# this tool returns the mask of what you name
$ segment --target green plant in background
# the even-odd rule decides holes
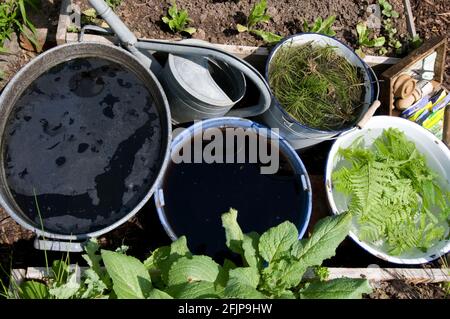
[[[7,51],[4,45],[5,40],[10,39],[11,34],[14,32],[21,32],[37,49],[39,45],[37,41],[36,30],[34,26],[28,18],[27,13],[27,6],[36,9],[40,2],[39,0],[5,0],[0,5],[0,52],[5,53]]]
[[[393,9],[392,5],[390,4],[388,0],[377,0],[381,10],[383,19],[382,20],[384,33],[387,38],[387,42],[388,46],[392,48],[399,54],[402,50],[402,44],[397,36],[398,32],[394,25],[394,19],[399,18],[399,13]],[[387,48],[382,48],[379,53],[384,55],[387,51]]]
[[[335,48],[331,46],[313,46],[311,42],[304,45],[287,45],[280,47],[271,61],[269,69],[269,83],[274,95],[286,111],[299,122],[310,127],[323,130],[336,130],[355,122],[360,110],[364,89],[361,71],[335,52]]]
[[[257,36],[267,43],[272,44],[279,42],[283,37],[271,32],[261,30],[256,28],[258,24],[263,23],[269,22],[271,17],[267,13],[268,8],[267,5],[267,0],[261,0],[254,4],[247,19],[247,23],[245,26],[237,23],[237,29],[240,33],[244,32],[248,32]]]
[[[169,26],[170,30],[176,33],[179,32],[185,32],[191,35],[195,33],[196,29],[192,27],[187,27],[187,24],[193,21],[189,17],[187,10],[178,10],[176,3],[176,1],[173,1],[172,6],[168,10],[168,16],[162,17],[162,21]]]
[[[140,298],[162,299],[223,298],[250,298],[254,299],[277,298],[361,298],[363,293],[370,293],[372,290],[367,280],[342,278],[327,281],[325,268],[319,268],[319,279],[301,280],[307,269],[319,266],[323,260],[333,256],[337,247],[350,231],[351,215],[347,213],[323,219],[317,223],[310,238],[299,240],[296,226],[289,222],[284,222],[260,235],[255,232],[244,234],[237,223],[237,211],[232,210],[222,215],[222,224],[225,229],[226,243],[230,250],[241,257],[241,263],[238,265],[226,259],[221,266],[208,256],[194,255],[189,251],[185,236],[181,237],[170,245],[158,248],[143,262],[131,256],[126,255],[123,249],[115,252],[102,249],[99,255],[99,246],[95,240],[89,241],[85,248],[86,253],[83,257],[90,267],[82,275],[80,283],[73,280],[75,272],[68,271],[67,263],[59,263],[52,267],[53,273],[48,285],[41,283],[25,283],[21,285],[19,297],[46,298]]]
[[[399,17],[399,13],[397,11],[393,10],[393,6],[390,4],[388,0],[378,0],[378,3],[379,5],[383,16],[390,18],[397,18]]]
[[[362,138],[357,140],[348,148],[340,149],[339,154],[348,164],[337,170],[333,173],[332,178],[335,189],[349,197],[348,210],[353,213],[359,226],[358,235],[361,240],[373,243],[383,241],[384,245],[391,256],[409,252],[416,248],[426,251],[439,241],[445,239],[450,219],[450,193],[442,190],[438,183],[440,177],[428,167],[425,156],[418,151],[414,143],[408,140],[402,131],[390,128],[384,131],[373,143],[372,148],[364,147]]]
[[[358,43],[359,47],[355,52],[360,56],[364,56],[363,49],[363,48],[367,48],[382,47],[385,43],[386,42],[385,37],[381,36],[382,37],[371,37],[371,33],[369,29],[366,24],[367,23],[361,22],[357,24],[356,29],[358,37]]]
[[[308,21],[304,21],[303,26],[303,31],[306,32],[310,32],[322,34],[333,37],[337,34],[336,33],[332,28],[333,25],[336,19],[336,16],[330,16],[324,20],[320,17],[316,19],[312,25],[308,25]]]
[[[105,0],[105,1],[109,7],[110,6],[113,9],[115,9],[121,4],[122,0]]]

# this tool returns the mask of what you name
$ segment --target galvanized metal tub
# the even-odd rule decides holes
[[[43,237],[45,240],[36,240],[35,247],[43,249],[81,251],[80,241],[99,236],[121,225],[138,212],[141,207],[149,200],[160,181],[168,162],[169,156],[169,147],[171,140],[171,128],[170,113],[167,100],[161,86],[155,76],[147,69],[132,54],[118,47],[103,44],[84,42],[85,43],[69,44],[57,47],[44,53],[33,60],[17,73],[4,90],[0,98],[0,124],[2,151],[1,155],[2,163],[0,175],[0,204],[14,220],[24,227]],[[85,233],[70,233],[50,231],[40,223],[30,219],[22,210],[15,201],[8,186],[5,174],[5,153],[4,148],[5,140],[4,136],[9,117],[15,109],[15,105],[22,95],[33,83],[39,77],[59,64],[75,59],[94,58],[99,58],[118,64],[132,74],[144,84],[146,92],[152,97],[153,101],[152,107],[159,117],[159,123],[161,131],[160,140],[160,152],[154,156],[154,163],[156,171],[145,192],[135,206],[126,208],[119,216],[115,216],[107,226],[94,229]],[[33,157],[25,148],[23,149],[23,156]],[[83,176],[83,171],[79,171],[79,177]],[[92,215],[94,219],[97,212],[93,211]]]

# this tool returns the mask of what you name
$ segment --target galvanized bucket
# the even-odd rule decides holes
[[[198,56],[184,56],[169,54],[165,65],[159,76],[160,81],[164,88],[168,98],[172,116],[172,121],[176,124],[217,117],[220,117],[228,113],[233,106],[242,99],[246,90],[246,83],[244,75],[234,68],[223,62]],[[180,43],[188,43],[210,45],[199,40],[185,40]]]
[[[82,241],[92,237],[97,237],[123,224],[139,211],[150,198],[163,175],[169,159],[171,136],[170,112],[164,91],[153,73],[142,65],[138,59],[127,51],[115,46],[97,43],[83,42],[59,46],[43,53],[34,59],[18,72],[7,85],[0,98],[0,126],[2,150],[2,164],[0,172],[0,204],[11,217],[22,226],[41,236],[36,238],[35,247],[39,249],[66,251],[82,251]],[[92,210],[83,211],[83,217],[72,211],[72,206],[67,204],[67,211],[57,211],[58,231],[56,229],[54,216],[46,216],[47,211],[38,212],[40,221],[28,216],[25,211],[16,201],[6,177],[7,153],[5,149],[7,129],[11,128],[9,121],[20,110],[15,106],[40,76],[58,76],[59,67],[76,59],[86,62],[85,58],[99,58],[119,66],[142,82],[142,87],[138,87],[134,92],[147,92],[153,104],[148,104],[150,100],[136,102],[135,96],[125,94],[127,101],[122,104],[121,109],[150,107],[153,115],[158,118],[158,134],[145,136],[160,150],[150,158],[139,161],[141,175],[144,164],[153,169],[152,173],[141,177],[148,178],[148,182],[139,187],[133,201],[122,201],[122,205],[116,213],[104,208],[107,215],[104,219],[96,210],[97,204],[92,203]],[[139,116],[146,119],[142,114],[124,113],[124,116],[116,116],[114,122],[108,118],[102,118],[102,108],[97,101],[102,99],[104,95],[120,94],[120,91],[112,93],[112,86],[106,86],[94,94],[96,99],[93,103],[86,100],[85,96],[78,94],[85,92],[86,87],[77,93],[66,82],[57,84],[52,81],[44,87],[46,91],[67,89],[70,95],[47,93],[44,88],[33,89],[40,94],[47,94],[56,103],[44,103],[33,100],[26,102],[35,110],[53,107],[64,104],[74,105],[73,119],[67,123],[61,120],[60,129],[49,133],[50,139],[42,133],[44,143],[56,139],[61,141],[49,148],[41,148],[43,152],[56,152],[56,145],[65,145],[63,151],[71,154],[84,153],[69,163],[63,174],[54,167],[55,163],[42,163],[42,167],[54,170],[40,180],[33,179],[33,192],[28,193],[28,186],[26,195],[35,197],[36,202],[39,195],[48,196],[55,195],[49,183],[58,178],[63,181],[59,184],[65,187],[61,196],[68,194],[79,195],[78,186],[87,177],[92,184],[92,176],[86,172],[93,167],[96,153],[106,154],[102,158],[109,159],[110,165],[122,143],[130,136],[121,131],[121,127],[127,127],[126,116]],[[71,130],[83,131],[83,127],[87,130],[85,135],[79,137],[81,142],[97,141],[96,136],[105,137],[96,151],[91,149],[85,153],[67,143],[77,139]],[[38,162],[37,155],[30,149],[26,148],[17,152],[17,159],[29,163]],[[129,186],[125,180],[131,175],[130,171],[124,179],[113,175],[108,184]],[[78,71],[82,79],[84,74],[101,69],[88,63],[88,71]],[[95,170],[95,183],[100,175],[108,171],[108,166]],[[26,122],[39,121],[38,113],[32,112]],[[138,152],[145,147],[144,142],[136,152],[131,172],[135,172],[134,168]],[[25,130],[23,144],[32,142],[33,135],[28,139]],[[115,150],[110,144],[113,139],[120,144]],[[82,169],[85,161],[91,163],[91,167]],[[101,135],[87,133],[96,128]],[[119,88],[127,84],[115,82]],[[96,192],[104,191],[99,187],[95,187]],[[119,124],[114,127],[114,133],[110,129],[115,124]],[[80,126],[88,122],[90,126]],[[99,79],[104,83],[108,80]],[[65,230],[70,228],[78,231]],[[109,77],[115,80],[115,75]],[[100,123],[114,123],[102,125]],[[96,193],[100,201],[101,196]]]
[[[188,40],[173,42],[158,40],[141,40],[137,38],[103,0],[89,0],[90,4],[108,24],[125,47],[155,73],[163,83],[169,99],[174,122],[178,123],[223,116],[250,117],[262,114],[270,107],[271,99],[269,86],[262,75],[252,66],[247,62],[233,55],[221,50],[212,44],[197,40]],[[231,109],[244,95],[246,85],[244,77],[253,83],[259,92],[259,99],[257,104],[236,109]],[[169,53],[169,60],[163,70],[152,54],[156,52]]]
[[[306,148],[327,140],[334,139],[342,134],[353,130],[357,128],[359,122],[368,114],[373,115],[378,105],[369,111],[369,109],[378,98],[379,90],[378,81],[372,69],[357,55],[348,47],[338,40],[334,38],[319,34],[313,33],[302,33],[284,39],[272,50],[266,64],[265,74],[266,80],[268,80],[270,63],[281,47],[287,45],[301,45],[313,41],[313,44],[321,46],[330,45],[336,48],[336,53],[345,57],[349,62],[363,70],[365,85],[365,90],[364,103],[358,120],[348,127],[334,131],[326,131],[312,128],[300,123],[285,111],[275,97],[272,98],[272,103],[270,107],[265,113],[260,116],[261,121],[268,126],[274,128],[279,128],[281,136],[287,140],[296,149],[301,149]]]

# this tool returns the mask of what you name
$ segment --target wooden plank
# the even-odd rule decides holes
[[[18,289],[17,289],[23,282],[26,278],[26,269],[13,269],[11,272],[11,279],[9,285],[9,294],[12,296],[18,296]]]
[[[329,280],[346,277],[347,278],[364,278],[373,281],[384,281],[399,280],[412,281],[416,283],[427,283],[450,282],[450,274],[448,269],[432,268],[428,269],[420,268],[381,268],[377,267],[357,268],[341,268],[329,267]],[[26,279],[41,280],[47,276],[47,272],[45,267],[28,267],[26,274]],[[80,281],[80,273],[88,269],[87,267],[75,267],[75,265],[71,265],[70,270],[76,269],[79,273],[76,278]],[[311,279],[315,277],[313,272],[309,271],[305,275],[305,279]]]
[[[443,137],[443,141],[450,149],[450,106],[447,106],[445,111],[444,120]]]
[[[57,45],[60,45],[66,43],[66,38],[67,30],[71,23],[71,19],[70,16],[72,13],[72,1],[70,0],[62,0],[57,30],[56,39]]]
[[[436,37],[426,42],[420,47],[412,52],[406,57],[402,59],[397,63],[381,74],[381,81],[380,81],[382,93],[384,93],[380,96],[381,104],[381,110],[383,114],[392,115],[393,103],[394,103],[393,86],[393,82],[396,78],[398,76],[408,68],[418,61],[423,59],[434,51],[436,51],[437,55],[434,73],[434,80],[439,83],[442,83],[445,66],[446,42],[446,37],[440,36],[441,37]]]
[[[329,272],[329,279],[346,278],[352,278],[357,279],[364,278],[373,281],[384,281],[399,280],[412,281],[415,283],[431,283],[446,282],[450,281],[449,271],[447,270],[437,268],[431,269],[413,268],[389,268],[370,267],[366,268],[328,268]],[[308,272],[306,277],[310,279],[314,278],[314,273]]]
[[[403,0],[406,13],[406,17],[407,27],[408,31],[412,37],[415,37],[417,35],[414,20],[414,18],[411,5],[410,0]]]

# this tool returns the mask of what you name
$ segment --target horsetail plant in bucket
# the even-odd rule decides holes
[[[354,123],[357,119],[361,110],[363,97],[365,90],[362,72],[343,57],[337,54],[333,46],[317,46],[310,42],[303,45],[286,45],[278,49],[271,62],[269,69],[269,82],[273,93],[283,108],[294,118],[302,124],[316,129],[329,130],[338,130]]]

